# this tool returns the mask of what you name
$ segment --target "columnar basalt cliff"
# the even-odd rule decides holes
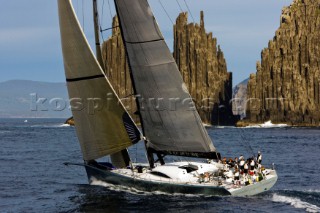
[[[250,76],[248,87],[248,100],[246,113],[248,122],[263,122],[269,120],[276,122],[283,122],[295,125],[319,125],[320,113],[319,114],[320,104],[320,4],[320,0],[296,0],[288,7],[283,8],[279,28],[276,32],[273,40],[269,41],[268,48],[263,49],[261,63],[257,62],[257,73]]]
[[[204,123],[210,123],[224,125],[231,125],[235,123],[235,118],[232,114],[231,106],[229,103],[232,96],[232,74],[227,72],[227,68],[223,53],[217,44],[217,40],[212,37],[212,33],[206,34],[204,26],[203,13],[201,13],[201,24],[188,24],[187,13],[180,14],[174,27],[174,55],[184,80],[196,104],[197,108]],[[128,65],[126,61],[124,46],[121,36],[117,18],[113,18],[113,28],[112,36],[103,44],[103,57],[105,61],[105,67],[106,73],[111,83],[114,87],[120,98],[126,98],[125,104],[128,108],[131,115],[137,119],[137,116],[133,115],[136,109],[130,77]]]
[[[135,121],[137,121],[140,119],[134,114],[137,109],[133,89],[132,84],[130,76],[129,67],[126,59],[126,55],[122,38],[117,17],[113,17],[113,26],[112,35],[107,41],[103,43],[102,50],[102,56],[104,61],[105,69],[104,69],[109,80],[119,97]]]
[[[174,58],[175,58],[184,81],[187,85],[190,93],[196,103],[197,109],[204,123],[211,123],[217,125],[231,125],[235,123],[235,118],[232,113],[232,109],[229,103],[232,96],[232,73],[227,72],[227,67],[223,52],[221,51],[220,46],[217,46],[217,39],[212,37],[212,33],[206,33],[204,22],[204,14],[201,12],[200,24],[188,23],[188,17],[187,13],[181,13],[176,20],[176,24],[174,27]]]

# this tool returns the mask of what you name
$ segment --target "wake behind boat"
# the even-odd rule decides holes
[[[244,168],[236,166],[228,168],[210,138],[196,110],[192,99],[182,79],[175,61],[161,33],[147,0],[114,0],[130,69],[130,73],[138,108],[137,113],[140,117],[142,133],[126,110],[104,73],[100,47],[97,3],[93,0],[96,42],[97,46],[97,59],[94,55],[82,30],[73,8],[71,0],[58,0],[61,37],[65,71],[69,96],[71,100],[77,100],[76,104],[70,103],[83,156],[85,166],[89,180],[101,180],[109,183],[134,187],[148,191],[162,191],[172,193],[192,193],[216,195],[254,195],[270,189],[277,180],[277,175],[274,169],[253,169],[251,174],[246,174]],[[149,164],[132,164],[127,148],[139,142],[144,143]],[[167,155],[206,159],[206,163],[192,162],[168,163],[164,161]],[[111,162],[96,162],[106,156],[110,156]],[[162,100],[160,109],[155,100]],[[79,108],[79,101],[88,108]],[[171,103],[174,99],[174,109]],[[99,107],[94,104],[99,103]]]

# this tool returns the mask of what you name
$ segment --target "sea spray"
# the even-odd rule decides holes
[[[305,202],[298,198],[291,197],[275,194],[274,194],[272,198],[272,201],[277,202],[290,204],[292,206],[299,209],[304,209],[308,212],[320,212],[320,207],[317,206],[309,203],[307,202]]]

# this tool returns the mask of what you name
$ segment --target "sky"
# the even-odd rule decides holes
[[[283,6],[288,6],[293,0],[148,0],[169,46],[172,47],[173,37],[173,29],[171,21],[175,21],[181,10],[188,11],[187,4],[190,10],[189,21],[199,22],[200,10],[204,11],[206,30],[215,36],[226,58],[228,70],[233,72],[233,81],[234,85],[249,77],[250,73],[255,73],[256,61],[261,60],[261,50],[267,46],[269,40],[273,38],[274,34],[280,23],[280,17]],[[61,82],[65,81],[60,39],[57,5],[57,0],[12,0],[1,2],[0,15],[0,82],[17,79],[53,82]],[[92,0],[73,0],[74,6],[91,46],[95,43],[92,24]],[[111,26],[111,15],[115,14],[113,0],[98,0],[100,7],[100,20],[103,29]],[[103,38],[110,36],[110,32],[104,32]]]

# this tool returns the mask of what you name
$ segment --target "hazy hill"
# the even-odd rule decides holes
[[[233,89],[233,111],[234,115],[240,115],[242,119],[245,115],[245,112],[247,96],[247,87],[249,79],[245,79],[245,80],[236,85]]]
[[[67,117],[71,115],[70,111],[67,107],[67,100],[68,100],[66,84],[64,83],[56,83],[40,82],[24,80],[10,80],[12,81],[0,82],[0,117],[52,117],[56,118],[61,117]]]

